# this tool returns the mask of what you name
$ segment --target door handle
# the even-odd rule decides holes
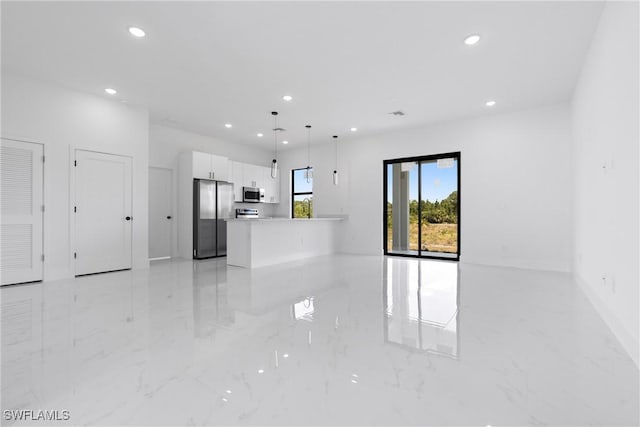
[[[172,216],[168,216],[165,218],[169,219],[172,219]]]
[[[127,216],[126,215],[125,220],[129,221],[133,219],[131,218],[133,217]]]

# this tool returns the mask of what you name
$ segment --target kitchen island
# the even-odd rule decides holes
[[[227,264],[248,268],[254,268],[283,263],[310,257],[330,254],[335,252],[337,228],[342,218],[320,218],[304,219],[271,218],[267,219],[227,219]]]

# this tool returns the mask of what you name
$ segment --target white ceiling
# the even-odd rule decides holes
[[[313,125],[313,142],[329,141],[333,133],[347,139],[357,136],[347,130],[355,125],[358,136],[445,120],[561,102],[569,100],[603,4],[591,2],[42,2],[2,2],[2,68],[104,97],[106,86],[118,89],[117,98],[148,108],[153,121],[240,143],[273,147],[271,110],[280,111],[280,126],[288,130],[279,138],[291,140],[288,149],[305,144],[305,124]],[[140,26],[148,36],[138,40],[127,33],[128,26]],[[483,36],[475,47],[466,46],[462,39],[472,32]],[[407,112],[403,118],[387,114],[397,108]],[[491,109],[484,106],[486,99],[496,99],[497,105]],[[280,97],[290,93],[295,99],[287,104]],[[261,140],[255,136],[258,131],[266,134]],[[233,129],[225,129],[224,123],[233,123]]]

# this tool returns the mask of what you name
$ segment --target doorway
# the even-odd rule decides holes
[[[383,246],[385,255],[392,255],[455,260],[459,260],[460,254],[460,152],[387,160],[383,164],[384,187],[383,206]]]
[[[172,210],[172,196],[173,178],[171,169],[156,167],[149,167],[149,259],[154,260],[167,259],[171,257],[171,241],[173,217]]]
[[[132,158],[124,156],[75,149],[74,167],[75,171],[75,192],[74,213],[76,250],[74,254],[76,271],[75,276],[112,271],[130,269],[132,265],[132,223],[134,219],[132,212]]]
[[[44,146],[40,144],[1,138],[0,150],[1,182],[0,188],[2,204],[1,243],[2,254],[0,262],[2,273],[1,285],[31,282],[43,280],[43,268],[44,258],[43,245],[44,179]]]

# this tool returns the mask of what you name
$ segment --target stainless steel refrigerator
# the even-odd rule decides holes
[[[200,259],[221,256],[225,256],[227,252],[227,225],[225,219],[231,218],[232,207],[234,199],[232,184],[228,182],[194,179],[194,204],[193,211],[194,215],[193,228],[193,254],[195,259]]]

